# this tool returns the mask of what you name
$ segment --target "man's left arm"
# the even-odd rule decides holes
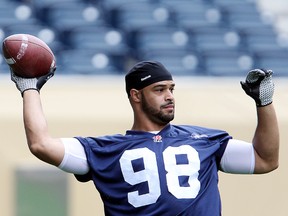
[[[254,173],[266,173],[272,171],[278,167],[279,153],[279,131],[277,119],[275,110],[273,104],[268,105],[263,107],[257,107],[257,114],[258,120],[256,129],[254,137],[252,142],[254,147],[255,155],[255,168]]]
[[[255,155],[255,166],[254,173],[266,173],[272,171],[278,167],[279,157],[279,131],[276,113],[273,104],[274,84],[272,80],[272,76],[273,72],[270,70],[258,69],[254,69],[249,72],[246,78],[246,82],[241,82],[242,87],[246,93],[248,95],[254,99],[256,104],[257,110],[257,125],[255,133],[252,141],[254,149]]]

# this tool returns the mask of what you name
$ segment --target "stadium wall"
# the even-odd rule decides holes
[[[47,118],[50,132],[54,137],[93,136],[118,133],[123,133],[131,127],[133,118],[131,109],[125,93],[123,77],[66,77],[56,76],[46,84],[41,92],[43,108]],[[178,124],[191,124],[223,129],[228,131],[234,138],[251,141],[256,124],[256,115],[254,103],[242,90],[239,81],[244,78],[212,78],[190,77],[185,78],[175,77],[176,85],[175,93],[176,99],[176,117],[173,123]],[[278,116],[281,135],[280,168],[271,174],[250,176],[246,175],[233,175],[220,173],[220,180],[219,184],[222,197],[224,216],[254,216],[258,215],[265,216],[275,215],[280,216],[286,216],[288,211],[287,201],[288,187],[288,161],[287,152],[288,148],[286,144],[288,140],[288,117],[287,112],[288,102],[287,79],[275,79],[276,87],[274,102]],[[17,203],[16,178],[15,171],[23,167],[34,169],[53,170],[57,171],[58,169],[45,164],[34,157],[27,148],[22,119],[22,98],[8,76],[0,76],[0,98],[1,102],[0,115],[1,142],[0,147],[1,180],[0,189],[1,193],[0,200],[1,215],[10,216],[16,216]],[[102,203],[92,183],[78,183],[72,175],[67,174],[67,185],[68,189],[67,200],[68,216],[92,215],[99,216],[104,215]],[[39,216],[44,215],[39,212]]]

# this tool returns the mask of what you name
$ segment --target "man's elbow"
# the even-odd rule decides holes
[[[278,159],[274,159],[274,160],[267,161],[260,163],[261,164],[255,167],[255,172],[253,173],[258,174],[262,174],[269,173],[275,170],[279,167],[279,161]]]
[[[29,149],[32,154],[38,158],[42,160],[43,155],[45,155],[45,146],[40,143],[33,143],[29,144]]]
[[[49,139],[43,139],[39,141],[35,142],[28,143],[30,152],[39,159],[47,163],[56,166],[60,166],[58,165],[62,162],[64,155],[64,147],[60,141],[60,138],[58,142],[57,139],[53,139],[47,138]]]
[[[275,170],[279,167],[279,161],[278,160],[274,162],[271,162],[268,169],[267,168],[267,172],[271,172]]]

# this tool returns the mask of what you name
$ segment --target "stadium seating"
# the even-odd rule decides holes
[[[139,59],[142,60],[155,60],[160,62],[166,66],[168,70],[169,70],[175,75],[186,76],[190,76],[192,75],[197,76],[201,76],[206,75],[202,64],[202,60],[201,56],[197,53],[193,51],[177,49],[178,50],[172,49],[173,50],[166,49],[165,51],[161,50],[162,51],[156,51],[156,50],[149,52],[144,53]]]
[[[30,5],[28,4],[12,2],[11,1],[3,0],[5,1],[0,3],[0,28],[4,28],[11,25],[18,24],[37,23],[37,20],[34,16],[33,11]]]
[[[254,67],[257,68],[261,68],[272,69],[275,77],[287,76],[288,61],[287,60],[288,53],[287,49],[274,49],[276,50],[271,50],[267,52],[254,52],[254,56],[255,62]]]
[[[127,3],[120,6],[111,11],[112,17],[112,23],[117,27],[122,29],[126,31],[131,31],[140,29],[144,27],[155,26],[168,26],[172,23],[172,19],[169,8],[168,8],[161,4],[154,4],[144,1],[139,3],[134,1],[133,3]]]
[[[206,26],[217,26],[221,25],[222,19],[222,14],[221,12],[215,5],[209,4],[205,1],[192,0],[192,1],[183,0],[177,1],[173,0],[164,0],[161,2],[166,3],[166,4],[175,14],[175,21],[177,25],[183,28],[196,28]]]
[[[109,53],[108,51],[101,51],[93,49],[72,49],[68,50],[62,51],[61,55],[58,56],[57,63],[58,67],[57,72],[61,74],[72,74],[89,75],[87,74],[94,75],[104,75],[119,74],[119,71],[124,71],[124,64],[125,60],[123,55],[117,55],[113,53]]]
[[[103,18],[100,10],[96,6],[87,4],[83,2],[78,2],[75,1],[71,2],[64,2],[50,5],[42,8],[42,17],[43,21],[47,22],[49,26],[51,26],[59,31],[63,31],[65,29],[69,29],[80,26],[89,25],[96,25],[93,27],[97,27],[98,25],[102,25],[106,22],[101,18]]]
[[[194,45],[198,50],[200,52],[204,52],[204,53],[217,50],[219,52],[227,50],[238,50],[242,49],[242,38],[240,37],[239,32],[229,28],[217,27],[205,26],[207,27],[202,27],[194,28],[189,31],[190,37],[190,38],[194,38]]]
[[[8,73],[9,72],[9,68],[4,59],[2,55],[0,57],[0,74]]]
[[[2,0],[0,4],[0,39],[12,34],[21,33],[32,34],[41,38],[49,45],[56,55],[58,67],[58,73],[67,74],[77,73],[84,74],[124,74],[127,70],[127,65],[145,59],[155,59],[161,61],[177,75],[210,76],[241,76],[253,67],[271,67],[278,71],[277,76],[287,76],[285,56],[288,51],[288,40],[284,37],[280,37],[270,18],[260,11],[255,2],[250,0],[120,0]],[[0,62],[0,73],[8,71],[2,58]]]
[[[66,38],[67,42],[69,46],[76,49],[81,48],[86,48],[90,49],[91,48],[101,50],[106,50],[108,51],[126,54],[128,51],[128,47],[126,42],[126,38],[123,32],[119,30],[112,27],[105,26],[99,27],[83,26],[73,28],[71,31],[67,33]]]
[[[133,36],[132,41],[134,41],[134,48],[136,49],[140,56],[144,53],[148,51],[170,50],[174,49],[175,50],[186,50],[189,45],[189,35],[183,30],[178,28],[172,27],[158,27],[153,26],[155,27],[148,27],[140,29],[134,32]]]
[[[207,73],[211,76],[240,76],[245,74],[246,76],[247,71],[253,69],[254,63],[253,56],[252,56],[245,52],[243,52],[232,50],[227,50],[225,51],[220,51],[222,52],[216,51],[212,52],[212,51],[203,55],[204,60]]]
[[[246,44],[247,48],[252,52],[258,52],[262,51],[263,52],[267,52],[271,50],[280,49],[284,48],[286,45],[286,43],[282,43],[278,40],[278,36],[275,31],[271,28],[267,27],[268,28],[260,27],[254,27],[254,30],[244,31],[241,32],[243,40]]]

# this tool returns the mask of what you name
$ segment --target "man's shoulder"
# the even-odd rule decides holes
[[[75,137],[83,144],[97,146],[105,146],[120,142],[122,142],[126,139],[124,135],[120,134],[116,134],[112,135],[106,135],[94,137],[90,136],[91,137]]]
[[[228,135],[228,133],[226,131],[219,129],[212,128],[200,126],[192,125],[172,125],[173,130],[174,130],[179,133],[188,133],[192,135],[198,136],[204,136],[209,137],[217,135]]]
[[[172,128],[175,130],[184,130],[193,132],[194,131],[219,131],[219,129],[217,129],[206,127],[194,125],[187,125],[183,124],[181,125],[172,125]]]

